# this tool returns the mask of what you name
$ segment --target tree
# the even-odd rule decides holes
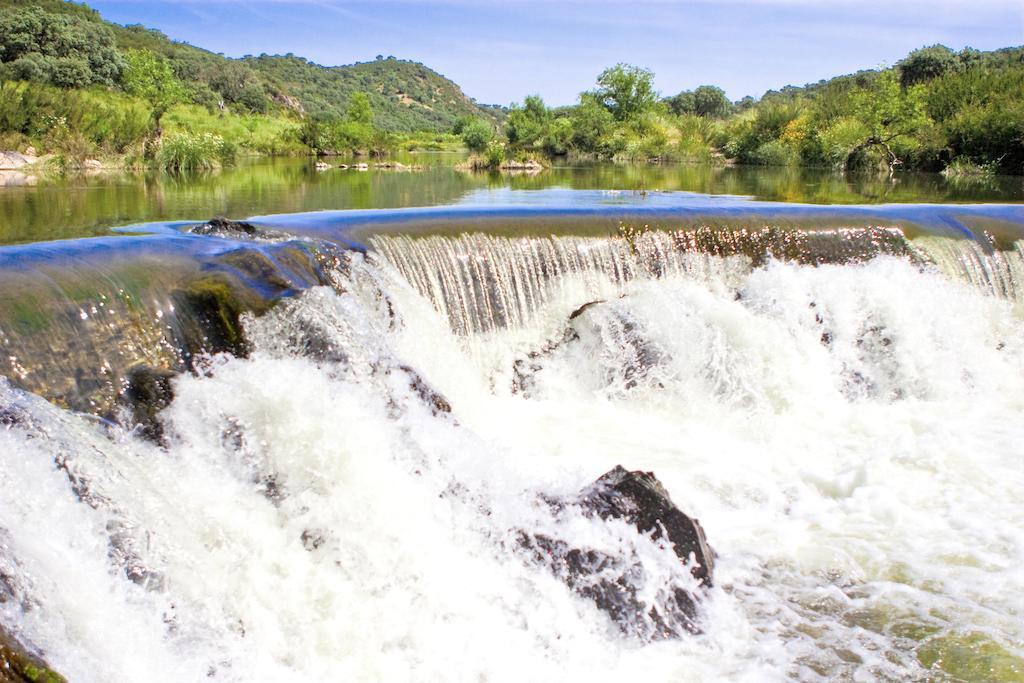
[[[614,117],[592,93],[585,93],[580,96],[580,103],[572,112],[570,116],[573,126],[572,145],[578,149],[589,152],[597,152],[603,137],[609,133],[615,124]]]
[[[350,122],[363,125],[372,126],[373,122],[373,113],[368,95],[364,92],[356,92],[351,95],[346,108],[346,119]]]
[[[924,93],[923,86],[902,87],[895,70],[888,70],[881,73],[870,87],[860,88],[851,93],[850,103],[854,116],[867,130],[867,137],[853,148],[847,156],[846,165],[859,153],[870,149],[881,149],[891,177],[896,166],[903,163],[893,149],[893,143],[916,132],[926,126],[930,121],[925,111]]]
[[[913,50],[907,57],[898,64],[902,86],[906,88],[920,83],[924,83],[943,75],[948,72],[959,69],[962,64],[961,60],[953,50],[940,44]],[[969,52],[966,60],[970,60]]]
[[[513,106],[506,123],[506,135],[510,144],[521,147],[534,147],[538,145],[546,133],[551,116],[549,111],[539,95],[532,95],[525,98],[523,107]]]
[[[123,61],[116,47],[112,31],[102,23],[79,16],[55,14],[31,7],[24,9],[9,9],[0,11],[0,59],[10,77],[37,82],[50,83],[64,88],[83,87],[93,84],[114,85],[123,67]]]
[[[169,61],[149,50],[141,50],[128,50],[125,54],[125,67],[121,75],[122,85],[126,92],[147,101],[151,109],[152,131],[151,140],[159,140],[162,135],[161,122],[163,116],[169,108],[185,100],[188,94],[187,88],[175,77]]]
[[[494,131],[489,123],[481,119],[474,119],[462,125],[462,131],[461,135],[463,142],[469,150],[479,153],[485,150],[494,136]]]
[[[694,91],[696,114],[707,118],[724,118],[732,112],[732,104],[722,89],[712,85],[701,85]]]
[[[665,101],[671,111],[677,115],[692,114],[708,118],[724,118],[732,112],[732,104],[722,89],[709,85],[701,85],[693,91],[684,91]]]
[[[650,110],[657,104],[658,95],[653,86],[654,73],[650,70],[626,64],[620,63],[603,71],[597,79],[598,87],[594,94],[597,98],[613,115],[616,120],[623,121],[633,118]]]
[[[677,115],[693,114],[696,110],[695,92],[687,90],[665,100],[670,112]]]

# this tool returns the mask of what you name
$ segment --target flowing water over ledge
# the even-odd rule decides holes
[[[258,218],[259,236],[189,234],[186,224],[134,225],[129,236],[0,248],[0,487],[0,624],[73,680],[497,680],[748,679],[1019,680],[1024,674],[1024,519],[1021,416],[1024,411],[1023,207],[1007,206],[810,207],[699,196],[556,192],[538,199],[513,193],[490,206],[281,215]],[[586,547],[611,552],[646,547],[636,533],[572,515],[552,519],[539,499],[571,494],[616,464],[656,472],[681,508],[699,517],[716,552],[716,582],[702,606],[702,635],[652,643],[630,637],[516,547],[518,529],[571,536]],[[139,366],[174,371],[173,396],[147,430],[125,400]],[[652,602],[660,580],[683,581],[687,571],[648,548],[635,589]]]

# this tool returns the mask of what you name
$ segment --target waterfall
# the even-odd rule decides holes
[[[949,278],[963,281],[995,296],[1019,301],[1024,280],[1023,242],[1015,242],[1012,250],[997,250],[990,241],[930,236],[909,240],[896,228],[834,228],[818,230],[746,229],[718,229],[710,227],[679,231],[637,230],[622,226],[619,235],[606,237],[559,236],[514,238],[475,233],[452,236],[374,235],[370,241],[373,249],[447,318],[453,330],[461,335],[528,326],[544,307],[561,300],[577,302],[619,296],[625,284],[638,279],[681,276],[733,290],[752,269],[771,259],[816,265],[865,262],[879,255],[897,256],[917,265],[933,265]]]
[[[36,318],[4,299],[3,352],[27,371],[0,378],[0,637],[11,635],[73,681],[537,680],[927,680],[1019,680],[1024,667],[1024,512],[1021,458],[1024,370],[1020,243],[910,234],[894,228],[644,230],[641,225],[609,236],[373,235],[367,252],[341,252],[320,241],[220,247],[191,267],[132,269],[130,260],[81,261],[74,274],[8,269],[0,277],[35,294]],[[715,584],[700,595],[697,635],[652,642],[650,624],[631,630],[566,582],[538,550],[571,543],[641,605],[640,622],[665,608],[694,577],[662,541],[618,520],[600,520],[565,502],[615,466],[654,472],[682,510],[699,518],[715,556]],[[178,370],[152,380],[162,401],[143,424],[125,408],[121,371],[142,362]],[[67,367],[79,362],[86,378],[110,358],[109,384],[84,393],[108,402],[68,406]],[[112,287],[133,298],[93,309],[94,294]],[[214,274],[227,290],[192,289]],[[193,301],[188,314],[165,303]],[[55,320],[43,335],[32,324]]]

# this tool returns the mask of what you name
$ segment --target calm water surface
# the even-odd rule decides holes
[[[458,154],[422,153],[402,156],[402,162],[422,166],[418,171],[314,169],[311,158],[242,160],[237,166],[218,172],[183,175],[118,173],[45,179],[27,185],[19,176],[7,176],[0,185],[0,243],[19,243],[106,234],[110,227],[148,221],[204,219],[217,214],[237,217],[333,209],[395,208],[493,201],[494,191],[564,188],[639,191],[680,191],[748,196],[769,201],[854,204],[901,202],[1024,202],[1024,178],[1008,177],[953,183],[936,174],[903,174],[893,182],[873,177],[850,178],[836,173],[813,169],[734,167],[627,165],[561,165],[535,175],[469,173],[454,169]]]

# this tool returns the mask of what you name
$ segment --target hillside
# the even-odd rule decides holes
[[[65,16],[78,23],[88,23],[106,27],[119,50],[144,48],[166,57],[180,80],[191,85],[194,103],[214,108],[222,102],[236,111],[258,113],[291,109],[315,115],[342,115],[353,93],[366,92],[370,99],[376,128],[391,131],[448,131],[459,118],[470,116],[494,117],[494,110],[477,107],[455,83],[419,63],[390,58],[346,66],[324,67],[293,55],[248,57],[243,59],[232,59],[189,44],[172,40],[159,31],[136,25],[124,26],[103,20],[99,14],[85,5],[61,0],[0,0],[0,9],[28,10],[32,8]]]
[[[272,91],[290,94],[295,97],[309,114],[342,114],[349,98],[353,92],[367,92],[374,114],[374,124],[386,130],[401,131],[428,130],[450,130],[459,117],[491,115],[474,104],[456,84],[420,63],[389,58],[346,66],[323,67],[293,55],[279,56],[262,55],[245,59],[241,62],[260,76]]]

